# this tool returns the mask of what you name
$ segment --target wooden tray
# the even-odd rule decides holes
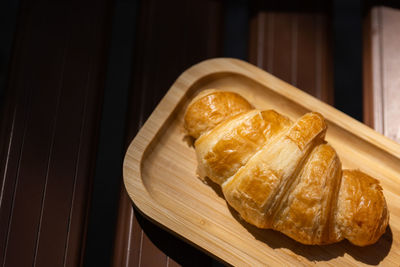
[[[124,181],[128,192],[138,209],[151,219],[190,242],[230,264],[237,265],[295,265],[326,264],[339,266],[367,264],[400,265],[400,235],[400,145],[376,132],[370,128],[326,104],[250,64],[239,60],[222,58],[204,61],[190,68],[179,77],[159,104],[133,141],[127,151],[124,163]],[[224,89],[240,93],[259,109],[274,109],[294,119],[310,111],[318,111],[324,115],[328,123],[327,141],[336,149],[345,168],[358,168],[371,175],[380,179],[390,211],[390,226],[385,233],[376,244],[364,248],[353,246],[347,241],[325,246],[305,246],[276,231],[258,229],[238,219],[236,213],[229,208],[218,190],[202,183],[195,175],[196,165],[195,152],[184,140],[182,121],[184,109],[192,97],[200,91],[208,88]]]

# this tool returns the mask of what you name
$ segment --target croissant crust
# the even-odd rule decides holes
[[[308,113],[294,122],[273,110],[256,110],[246,99],[235,93],[210,89],[204,91],[194,98],[188,106],[184,118],[184,126],[188,134],[197,140],[194,144],[198,163],[198,175],[202,178],[207,177],[221,186],[225,199],[240,215],[247,222],[261,228],[270,228],[281,232],[303,244],[329,244],[345,239],[358,246],[364,246],[375,243],[385,231],[389,221],[389,214],[381,186],[377,180],[358,170],[342,170],[341,162],[335,150],[324,140],[327,127],[323,116],[315,112]]]

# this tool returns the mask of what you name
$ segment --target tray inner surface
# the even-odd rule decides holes
[[[311,111],[313,107],[303,107],[300,99],[294,102],[257,82],[241,74],[221,73],[206,77],[192,86],[153,140],[144,155],[141,166],[143,183],[153,199],[172,213],[179,215],[183,219],[192,222],[197,227],[196,231],[202,231],[211,239],[215,237],[223,239],[233,245],[223,249],[238,250],[235,245],[239,241],[243,252],[250,248],[253,256],[262,258],[262,254],[274,252],[289,262],[328,261],[332,263],[340,259],[340,262],[375,264],[385,260],[398,247],[399,233],[397,221],[399,216],[400,162],[398,158],[370,143],[332,122],[328,120],[328,130],[326,140],[336,149],[344,168],[357,168],[379,179],[381,182],[391,215],[390,228],[376,244],[365,248],[356,247],[345,241],[336,244],[325,246],[305,246],[293,240],[278,232],[270,230],[261,230],[242,221],[235,212],[228,207],[218,187],[206,185],[195,176],[197,164],[194,149],[184,140],[183,121],[184,110],[191,98],[201,90],[212,88],[237,92],[246,98],[258,109],[273,109],[295,120],[305,113]]]

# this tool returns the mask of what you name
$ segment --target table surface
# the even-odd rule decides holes
[[[33,263],[39,266],[73,266],[86,264],[99,265],[111,261],[113,266],[218,266],[222,263],[150,222],[135,209],[122,184],[121,165],[126,148],[152,111],[179,74],[192,65],[208,58],[228,56],[244,59],[359,119],[363,116],[364,122],[394,140],[400,141],[400,79],[398,75],[400,67],[400,35],[394,34],[400,26],[400,9],[379,6],[371,8],[359,23],[363,25],[362,73],[347,63],[357,61],[357,53],[353,51],[342,58],[338,54],[339,45],[356,47],[361,54],[357,38],[340,38],[352,31],[333,27],[332,7],[319,1],[309,1],[300,7],[287,0],[279,4],[262,1],[223,1],[217,0],[129,1],[117,0],[56,2],[47,0],[20,0],[5,18],[10,18],[8,42],[9,63],[1,61],[0,74],[5,83],[0,83],[2,105],[0,139],[1,158],[0,237],[0,260],[4,266],[21,266]],[[343,41],[334,47],[332,43],[335,37]],[[360,86],[352,88],[349,80],[355,80]],[[337,67],[349,73],[337,73]]]

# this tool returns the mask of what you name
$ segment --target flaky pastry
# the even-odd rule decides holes
[[[207,177],[220,186],[226,200],[240,215],[245,221],[260,228],[270,228],[281,232],[303,244],[330,244],[345,239],[358,246],[364,246],[375,243],[385,231],[389,220],[389,214],[382,190],[377,180],[358,170],[342,170],[341,162],[334,149],[324,140],[327,127],[324,117],[316,112],[307,113],[294,122],[273,110],[257,110],[245,99],[236,93],[216,90],[205,90],[190,102],[184,116],[184,126],[188,134],[196,139],[194,144],[198,162],[198,175],[202,178]]]

